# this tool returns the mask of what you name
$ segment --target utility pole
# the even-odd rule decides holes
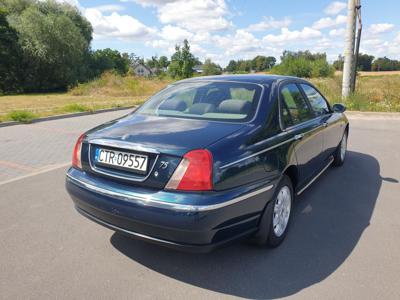
[[[342,93],[342,98],[348,97],[351,91],[352,76],[354,57],[354,44],[355,36],[356,14],[356,0],[348,0],[347,15],[346,37],[345,41],[344,60],[343,74]]]
[[[357,70],[359,51],[360,43],[361,39],[362,27],[361,8],[361,4],[360,1],[362,0],[357,0],[356,3],[356,8],[357,22],[358,20],[357,27],[356,45],[354,59],[354,64],[352,70],[352,71],[351,93],[355,91],[357,72]]]

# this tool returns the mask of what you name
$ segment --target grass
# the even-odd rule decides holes
[[[24,123],[30,123],[33,119],[37,118],[37,115],[29,111],[13,111],[9,113],[8,112],[7,117],[11,120],[16,121]]]
[[[89,107],[85,105],[77,103],[70,103],[72,104],[65,105],[63,108],[64,111],[67,112],[71,113],[76,112],[85,112],[93,110]]]
[[[361,111],[392,112],[400,112],[400,75],[365,76],[365,74],[362,76],[357,78],[356,92],[346,100],[342,100],[341,95],[341,89],[342,81],[340,76],[336,76],[333,78],[322,78],[310,79],[328,99],[330,103],[336,103],[341,102],[346,104],[348,110]]]
[[[106,73],[98,79],[85,84],[81,84],[65,93],[29,94],[0,96],[0,122],[13,120],[11,113],[17,111],[21,113],[31,114],[33,118],[69,113],[79,112],[94,111],[101,109],[129,107],[143,103],[147,98],[161,89],[171,82],[170,80],[164,80],[140,78],[131,76],[124,77],[110,73]]]
[[[130,76],[120,76],[113,73],[105,73],[98,79],[87,83],[81,84],[71,90],[69,93],[74,96],[91,96],[114,97],[139,97],[152,95],[152,94],[168,85],[171,81],[167,79],[163,80],[157,79],[152,79]]]
[[[66,93],[34,94],[29,94],[6,96],[0,96],[0,121],[16,120],[23,122],[28,122],[35,118],[67,113],[93,111],[110,108],[121,107],[127,107],[143,103],[147,98],[169,84],[171,80],[148,79],[129,76],[122,77],[111,73],[106,73],[98,79],[91,82],[79,85]],[[332,103],[344,102],[349,110],[368,111],[400,112],[400,74],[369,75],[364,73],[357,80],[357,86],[355,94],[343,101],[341,97],[341,76],[337,75],[331,78],[316,78],[309,80],[315,84],[328,99]]]

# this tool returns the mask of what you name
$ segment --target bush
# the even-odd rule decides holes
[[[163,79],[138,77],[134,76],[122,76],[115,72],[105,72],[98,78],[92,81],[86,83],[80,84],[76,87],[72,88],[69,93],[74,96],[95,96],[104,97],[108,96],[113,97],[141,97],[151,95],[160,90],[170,83],[171,79],[167,76]]]
[[[305,55],[287,55],[282,57],[282,61],[278,66],[273,67],[272,72],[278,74],[307,78],[320,77],[332,77],[335,71],[334,67],[327,62],[325,57],[321,55],[318,57],[309,57]]]
[[[12,120],[24,123],[30,123],[33,119],[37,118],[37,115],[29,111],[11,111],[7,116],[7,118]]]
[[[308,61],[304,58],[287,58],[278,65],[273,68],[271,72],[278,74],[294,76],[301,77],[310,78],[312,73],[312,70],[311,61]]]
[[[92,110],[88,107],[84,105],[76,103],[71,103],[73,104],[69,104],[63,107],[63,111],[68,112],[72,112],[70,113],[77,112],[83,112],[90,111]]]
[[[332,77],[334,74],[335,70],[333,66],[329,64],[326,60],[317,60],[312,62],[312,70],[311,77]]]
[[[222,74],[222,68],[218,65],[212,62],[211,59],[206,59],[205,62],[202,67],[203,71],[203,75],[207,76],[208,75],[218,75]]]

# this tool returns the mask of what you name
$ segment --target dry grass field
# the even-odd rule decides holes
[[[34,118],[74,112],[92,111],[109,108],[120,107],[127,107],[142,103],[150,96],[166,86],[170,81],[166,80],[148,79],[129,76],[123,77],[109,73],[105,73],[101,78],[88,83],[79,85],[66,93],[28,94],[4,96],[0,96],[0,121],[15,120],[19,120],[28,121]]]
[[[400,75],[400,71],[360,71],[359,70],[358,75],[363,76],[378,76],[395,75]],[[335,74],[336,76],[340,76],[342,75],[342,71],[336,71]]]
[[[27,121],[38,117],[84,111],[94,111],[100,109],[119,107],[126,107],[142,103],[150,96],[169,84],[171,80],[148,79],[129,76],[124,77],[109,73],[106,73],[100,78],[91,82],[79,85],[66,93],[44,94],[29,94],[6,96],[0,96],[0,121],[14,120]],[[344,102],[349,110],[366,111],[400,112],[400,72],[398,74],[383,72],[364,72],[358,77],[356,91],[354,95],[343,101],[341,97],[341,76],[337,75],[332,78],[315,78],[310,80],[318,87],[331,103]]]
[[[345,100],[342,100],[341,95],[341,90],[342,80],[341,76],[336,76],[333,78],[318,78],[309,80],[314,83],[328,99],[330,103],[344,102],[349,110],[358,111],[368,111],[391,112],[400,112],[400,75],[384,75],[378,76],[374,75],[372,76],[362,76],[357,78],[356,90],[354,94]]]

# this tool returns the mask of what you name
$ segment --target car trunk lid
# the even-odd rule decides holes
[[[155,188],[163,188],[169,180],[184,154],[191,150],[205,148],[209,145],[245,126],[239,123],[218,122],[202,120],[147,116],[134,114],[102,125],[88,132],[82,151],[82,159],[85,170],[100,176],[105,176],[115,181]],[[99,149],[148,157],[146,172],[139,172],[134,170],[107,165],[98,162]]]

